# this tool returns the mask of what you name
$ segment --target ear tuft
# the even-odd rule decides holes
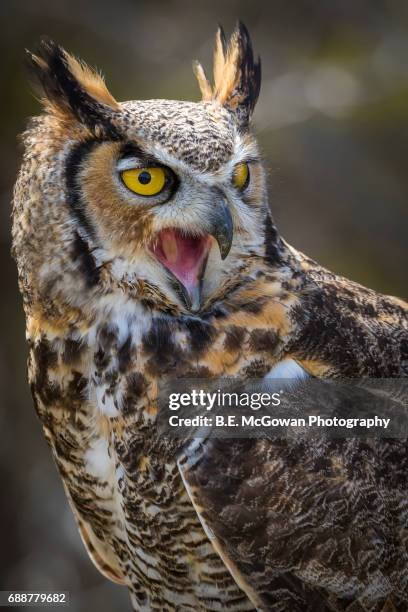
[[[108,89],[102,75],[89,67],[88,65],[68,54],[67,55],[67,63],[70,71],[73,76],[87,93],[97,101],[110,107],[115,110],[119,110],[119,105]]]
[[[252,114],[259,95],[261,80],[261,64],[259,56],[255,62],[252,47],[248,30],[242,22],[238,22],[236,27],[228,43],[227,43],[224,32],[220,25],[217,31],[215,40],[213,73],[214,79],[214,86],[212,90],[201,66],[197,65],[195,71],[204,100],[214,99],[224,106],[235,112],[240,123],[247,124]]]
[[[213,95],[212,88],[208,80],[204,70],[202,66],[198,61],[193,61],[193,70],[198,82],[199,87],[201,92],[203,102],[204,101],[208,101],[212,99]]]
[[[39,94],[48,108],[53,111],[78,120],[92,130],[106,126],[112,131],[110,116],[115,111],[119,111],[119,105],[108,90],[102,77],[92,69],[69,54],[60,46],[50,40],[43,40],[36,55],[27,51],[27,61],[30,75],[34,88]]]
[[[214,87],[216,92],[218,89],[222,82],[222,81],[226,66],[226,58],[228,51],[228,47],[226,39],[225,33],[221,25],[219,25],[216,33],[213,56],[213,69]]]

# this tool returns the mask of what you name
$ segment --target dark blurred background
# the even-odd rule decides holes
[[[230,34],[237,17],[246,22],[263,62],[263,85],[253,124],[269,170],[270,203],[279,228],[288,241],[329,268],[377,290],[407,298],[408,104],[408,3],[376,0],[284,1],[230,1],[44,0],[3,0],[0,4],[1,31],[0,44],[1,71],[0,116],[0,245],[2,273],[0,367],[0,589],[71,591],[71,612],[128,610],[127,592],[102,578],[86,556],[31,403],[26,381],[23,313],[17,289],[15,264],[10,257],[10,217],[12,190],[21,154],[16,136],[23,130],[28,116],[39,113],[39,106],[27,87],[23,66],[23,48],[34,49],[41,35],[48,35],[105,72],[109,87],[117,99],[152,98],[199,99],[198,89],[191,71],[191,60],[197,58],[210,68],[214,32],[219,21]]]

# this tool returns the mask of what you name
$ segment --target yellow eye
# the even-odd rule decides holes
[[[240,190],[243,190],[247,185],[249,181],[249,168],[247,163],[241,163],[236,165],[233,175],[232,180],[234,186]]]
[[[166,175],[164,169],[160,167],[149,167],[147,168],[136,168],[125,170],[121,173],[121,177],[126,187],[135,193],[142,196],[151,196],[159,194],[163,189],[166,183]]]

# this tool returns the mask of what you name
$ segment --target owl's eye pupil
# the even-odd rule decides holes
[[[140,173],[138,177],[139,182],[144,185],[148,184],[151,180],[151,175],[149,172],[145,171],[144,171]]]

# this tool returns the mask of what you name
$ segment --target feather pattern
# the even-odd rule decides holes
[[[401,612],[408,609],[407,540],[407,440],[301,438],[220,440],[209,438],[186,440],[163,434],[158,403],[159,385],[176,379],[287,378],[297,384],[312,377],[327,379],[343,377],[406,378],[408,374],[408,308],[402,300],[380,294],[329,272],[290,246],[280,236],[269,210],[264,169],[248,123],[260,90],[260,62],[254,60],[248,32],[240,23],[227,44],[222,28],[217,32],[214,57],[214,84],[211,88],[200,64],[195,69],[204,100],[198,103],[154,99],[117,104],[99,77],[49,41],[30,62],[46,99],[46,113],[33,120],[24,136],[25,154],[14,192],[13,243],[25,313],[29,353],[29,379],[35,406],[89,554],[105,577],[128,586],[135,611],[166,610],[313,612]],[[147,198],[126,186],[122,172],[153,169],[164,179],[161,190]],[[166,252],[182,266],[198,255],[197,308],[186,297],[188,290],[167,265]],[[237,168],[246,171],[247,181],[237,184]]]

